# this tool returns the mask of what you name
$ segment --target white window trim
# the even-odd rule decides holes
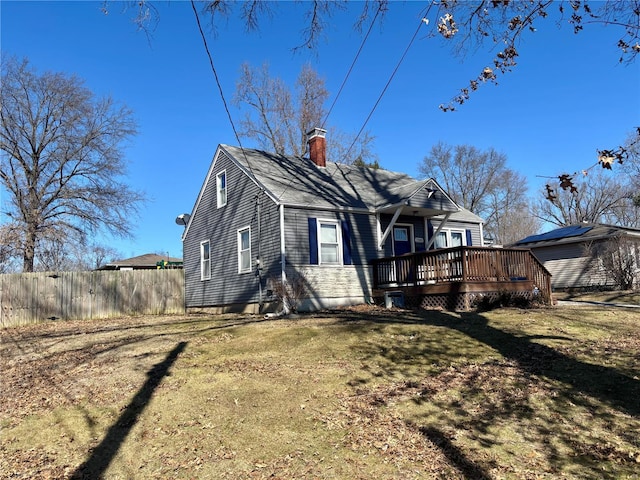
[[[226,170],[223,170],[216,175],[216,188],[217,208],[223,207],[227,204],[228,198],[228,181],[226,173]],[[220,184],[222,183],[220,179],[224,175],[225,180],[224,195],[224,202],[222,202],[221,188]]]
[[[200,257],[201,277],[201,281],[208,280],[211,278],[211,245],[210,240],[205,240],[200,242]],[[205,260],[204,257],[204,245],[207,244],[208,248],[209,258]],[[205,262],[208,262],[208,267],[205,272]]]
[[[328,266],[342,266],[344,262],[343,251],[342,230],[341,221],[334,219],[317,219],[317,238],[318,264]],[[335,225],[336,229],[337,243],[337,262],[322,262],[322,241],[321,237],[322,225]]]
[[[467,246],[466,230],[459,228],[443,228],[440,232],[446,235],[447,247],[439,247],[442,248],[451,248],[452,242],[452,233],[461,233],[462,246]]]
[[[252,272],[252,268],[251,261],[252,257],[251,252],[251,230],[250,226],[246,226],[237,230],[237,241],[238,263],[238,273],[248,273]],[[243,232],[248,232],[249,236],[249,248],[245,250],[242,250],[242,246],[241,237]],[[249,260],[249,264],[248,268],[242,269],[242,252],[248,252]]]

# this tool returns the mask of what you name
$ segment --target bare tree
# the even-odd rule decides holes
[[[236,106],[245,105],[249,107],[241,123],[241,136],[257,141],[261,148],[283,155],[288,152],[297,155],[301,155],[299,139],[296,134],[294,139],[294,130],[291,122],[294,117],[294,110],[293,101],[289,90],[281,79],[270,77],[268,64],[265,64],[259,69],[255,69],[245,62],[241,68],[241,76],[236,86],[236,94],[234,100]]]
[[[632,193],[632,199],[635,205],[640,207],[640,130],[628,135],[623,147],[627,155],[625,160],[621,167],[622,173],[626,175],[631,185]]]
[[[506,167],[506,156],[497,152],[493,149],[483,152],[472,146],[466,145],[453,146],[440,142],[431,148],[430,152],[419,166],[419,171],[427,177],[435,178],[455,200],[458,204],[478,214],[484,209],[483,201],[487,201],[487,195],[496,188],[500,179],[500,175]]]
[[[357,139],[355,134],[349,134],[335,127],[330,127],[328,132],[327,159],[335,162],[363,167],[380,168],[378,157],[373,148],[375,137],[365,130]]]
[[[0,226],[0,273],[13,273],[19,271],[19,270],[16,260],[19,254],[17,247],[21,244],[19,228],[13,223],[7,223]]]
[[[82,270],[91,270],[100,268],[109,262],[113,262],[120,258],[124,258],[122,254],[114,248],[107,245],[93,244],[86,248],[84,253],[78,257],[78,263]]]
[[[242,128],[240,135],[256,141],[261,148],[283,155],[303,156],[306,152],[307,142],[306,134],[314,127],[321,126],[326,112],[323,106],[329,95],[324,81],[310,65],[304,65],[297,79],[294,94],[280,78],[271,76],[268,65],[264,64],[260,69],[253,68],[245,62],[242,66],[240,79],[237,83],[234,103],[239,107],[247,107],[241,124]],[[367,132],[356,138],[345,133],[334,127],[329,127],[331,132],[327,156],[332,161],[349,164],[360,161],[365,165],[372,165],[375,158],[372,148],[374,137]]]
[[[543,190],[536,206],[536,216],[542,220],[560,226],[564,226],[583,222],[596,223],[606,223],[616,225],[635,226],[633,219],[639,217],[638,207],[633,204],[633,191],[628,179],[623,176],[610,175],[603,171],[596,171],[578,179],[573,190],[559,188],[550,192],[547,185]]]
[[[505,169],[500,175],[500,180],[493,190],[488,192],[485,209],[487,213],[485,231],[501,244],[507,245],[538,232],[541,226],[541,221],[532,214],[526,187],[527,181],[524,176],[510,169]]]
[[[605,241],[593,242],[584,247],[592,262],[598,265],[605,273],[609,277],[614,281],[617,287],[626,290],[632,289],[637,283],[638,279],[640,255],[640,245],[635,241],[623,234],[619,234]]]
[[[520,56],[519,45],[525,38],[532,41],[541,23],[553,21],[578,34],[584,29],[605,25],[618,32],[617,51],[621,63],[632,63],[640,52],[640,0],[534,0],[520,1],[498,0],[451,0],[435,1],[419,4],[416,13],[428,24],[436,27],[427,32],[427,37],[438,38],[450,47],[453,55],[463,56],[482,49],[497,53],[482,66],[477,76],[471,79],[449,101],[439,104],[442,111],[452,111],[465,103],[484,84],[497,84],[500,76],[516,68]],[[283,3],[252,0],[241,2],[226,0],[209,0],[202,3],[202,10],[211,20],[211,25],[237,14],[249,30],[258,30],[262,21],[276,18],[277,8]],[[302,48],[315,50],[321,40],[333,14],[344,7],[344,3],[325,0],[305,2],[306,9],[303,14],[300,43],[293,50]],[[383,21],[385,11],[393,7],[391,0],[366,0],[360,3],[361,9],[354,19],[354,29],[359,30],[373,21]],[[135,21],[143,30],[154,26],[158,19],[157,12],[153,7],[154,0],[125,1],[135,12]],[[597,151],[596,159],[603,168],[611,168],[612,164],[625,162],[626,153],[622,146],[608,146]],[[574,174],[562,173],[553,182],[564,188],[573,189]],[[104,9],[108,10],[109,0],[104,0]],[[640,127],[636,126],[638,134],[640,140]]]
[[[620,62],[631,63],[640,52],[640,0],[536,0],[520,1],[498,0],[444,0],[417,4],[415,12],[434,26],[428,35],[439,38],[449,46],[455,55],[463,56],[484,46],[497,53],[480,71],[451,101],[440,106],[444,110],[451,110],[467,101],[472,93],[485,83],[497,83],[498,77],[516,67],[520,53],[518,49],[520,42],[526,38],[530,40],[543,22],[555,21],[558,26],[569,28],[576,34],[595,25],[606,25],[618,32],[617,48]],[[261,25],[277,16],[281,3],[258,0],[239,2],[228,0],[209,0],[201,3],[203,13],[209,17],[213,27],[235,15],[241,19],[248,31],[259,30]],[[321,41],[333,15],[346,6],[341,2],[319,0],[305,3],[306,8],[301,14],[300,39],[294,49],[316,49]],[[373,19],[384,21],[384,13],[394,5],[390,0],[366,0],[358,5],[362,7],[354,19],[354,29],[359,31]],[[137,0],[124,2],[134,13],[134,20],[142,30],[152,29],[158,21],[158,13],[154,6],[154,0]],[[103,10],[107,12],[111,1],[103,0]]]
[[[39,75],[29,65],[27,60],[19,61],[13,58],[4,60],[2,64],[0,149],[3,155],[0,171],[0,181],[7,195],[4,213],[19,233],[20,244],[16,246],[23,258],[23,271],[33,272],[38,246],[47,243],[85,241],[88,236],[102,229],[118,236],[131,236],[131,218],[144,198],[142,194],[131,189],[120,180],[126,172],[123,143],[137,132],[130,109],[116,105],[111,98],[97,98],[74,76],[49,72]]]
[[[39,254],[34,269],[36,271],[84,271],[97,269],[109,261],[113,261],[123,256],[115,249],[106,245],[96,244],[86,244],[79,242],[69,243],[57,238],[52,239],[46,239],[39,243]]]
[[[499,243],[507,243],[536,232],[538,224],[534,219],[528,220],[528,201],[526,196],[527,182],[523,176],[506,167],[507,156],[492,149],[482,151],[473,146],[465,145],[452,146],[441,142],[432,147],[430,152],[419,166],[419,171],[426,177],[431,177],[440,183],[459,205],[484,218],[486,222],[485,231]],[[514,211],[523,216],[518,228],[515,228]]]

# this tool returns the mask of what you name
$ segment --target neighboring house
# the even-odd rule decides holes
[[[185,276],[185,300],[187,308],[213,307],[217,311],[264,311],[282,280],[304,282],[307,294],[300,305],[300,311],[362,303],[371,299],[373,286],[371,260],[425,250],[438,246],[471,245],[482,246],[482,219],[459,207],[433,179],[418,181],[405,174],[386,170],[344,165],[326,161],[324,130],[316,129],[309,136],[309,158],[281,156],[257,150],[219,145],[190,216],[182,214],[178,220],[184,224],[183,245]]]
[[[169,257],[156,254],[144,254],[142,255],[126,259],[118,260],[107,263],[100,267],[98,270],[129,270],[152,269],[175,268],[182,268],[182,258]]]
[[[601,224],[582,223],[555,229],[542,234],[529,236],[517,242],[512,246],[529,248],[552,275],[551,285],[554,290],[565,289],[612,288],[622,287],[619,274],[633,281],[637,279],[640,242],[640,229],[613,226]]]

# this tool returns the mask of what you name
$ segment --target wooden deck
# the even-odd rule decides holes
[[[538,294],[544,299],[551,300],[551,275],[528,249],[510,249],[479,247],[456,247],[409,254],[401,256],[384,258],[372,261],[374,288],[374,296],[379,297],[401,292],[405,298],[411,298],[413,303],[419,303],[423,307],[445,308],[453,310],[468,310],[476,298],[508,292],[524,296]]]

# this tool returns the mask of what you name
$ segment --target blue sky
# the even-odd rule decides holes
[[[420,32],[366,127],[376,137],[375,149],[382,167],[419,177],[418,166],[434,143],[469,144],[484,149],[491,147],[507,155],[509,167],[528,177],[531,194],[538,192],[546,177],[581,170],[596,162],[596,149],[618,146],[640,122],[640,62],[627,66],[618,63],[616,28],[589,27],[576,36],[567,26],[559,30],[553,20],[538,24],[538,32],[527,35],[519,48],[519,64],[512,73],[500,77],[498,86],[485,85],[454,113],[442,113],[437,105],[447,102],[491,61],[493,52],[479,51],[462,59],[455,56],[437,40],[425,37],[434,24],[433,19]],[[140,131],[128,148],[130,186],[145,191],[150,201],[130,224],[135,240],[103,239],[127,257],[152,252],[182,256],[181,227],[173,222],[178,214],[191,211],[218,143],[237,144],[211,71],[189,1],[155,2],[160,19],[150,38],[136,29],[124,4],[110,1],[108,15],[101,12],[102,2],[13,2],[3,0],[0,4],[2,54],[28,58],[35,68],[76,74],[98,95],[109,95],[133,109]],[[216,26],[215,34],[208,29],[208,20],[203,18],[209,45],[227,102],[231,102],[242,62],[258,66],[268,61],[271,73],[293,86],[302,65],[309,62],[323,77],[330,93],[336,95],[364,35],[351,28],[361,4],[354,2],[343,12],[336,13],[317,52],[292,53],[301,38],[304,5],[282,1],[276,16],[264,19],[259,32],[248,33],[236,16]],[[381,27],[375,27],[327,123],[355,134],[363,125],[420,22],[426,2],[393,2]],[[240,113],[231,106],[231,113],[238,126]]]

